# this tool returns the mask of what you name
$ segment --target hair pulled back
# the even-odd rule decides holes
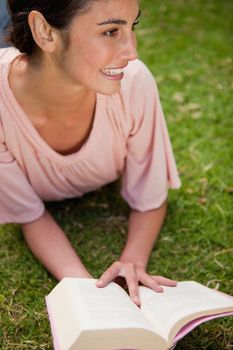
[[[28,16],[31,11],[35,10],[40,12],[51,26],[57,29],[64,30],[69,28],[73,18],[78,16],[80,13],[85,11],[95,0],[23,0],[8,0],[8,7],[11,18],[11,24],[8,31],[9,33],[8,42],[12,44],[21,52],[30,55],[32,55],[37,47],[34,41],[28,21]]]

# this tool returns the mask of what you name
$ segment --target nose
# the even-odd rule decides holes
[[[132,61],[138,58],[137,46],[137,42],[136,37],[134,32],[131,32],[131,33],[127,39],[122,46],[121,51],[121,58],[130,61]]]

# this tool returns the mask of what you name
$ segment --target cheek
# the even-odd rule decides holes
[[[113,62],[115,54],[115,50],[112,46],[107,43],[102,39],[102,40],[98,38],[98,39],[90,41],[87,43],[82,43],[81,50],[77,47],[77,52],[79,52],[80,56],[83,60],[83,63],[89,65],[90,67],[88,68],[96,68],[101,69],[107,66]]]
[[[103,48],[101,49],[99,48],[95,50],[94,49],[86,52],[84,56],[83,56],[85,63],[89,65],[90,69],[92,68],[94,69],[96,68],[101,69],[107,66],[110,61],[111,63],[112,57],[111,52]]]
[[[87,40],[83,37],[73,36],[69,47],[68,51],[66,51],[66,57],[65,64],[70,73],[78,79],[85,81],[91,77],[96,78],[101,69],[108,67],[114,64],[116,52],[116,47],[102,38],[97,38]]]

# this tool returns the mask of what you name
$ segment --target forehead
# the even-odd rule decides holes
[[[92,4],[88,9],[83,15],[77,17],[76,21],[81,23],[82,22],[86,22],[87,25],[95,25],[109,19],[116,18],[124,19],[128,21],[132,19],[133,22],[139,11],[139,0],[95,0]]]

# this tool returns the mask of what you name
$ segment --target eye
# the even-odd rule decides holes
[[[112,37],[116,36],[117,32],[118,34],[118,29],[114,29],[107,31],[103,33],[103,35],[108,37]]]

